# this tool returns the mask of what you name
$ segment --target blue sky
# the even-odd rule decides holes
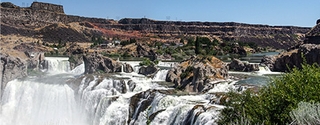
[[[225,22],[236,22],[254,24],[280,25],[293,26],[313,27],[317,19],[320,19],[320,0],[36,0],[39,2],[44,2],[64,5],[65,14],[90,17],[94,17],[114,19],[129,18],[142,18],[144,17],[157,20],[186,21],[194,21]],[[35,0],[11,0],[10,2],[20,6],[29,6]]]

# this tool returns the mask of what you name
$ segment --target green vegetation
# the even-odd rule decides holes
[[[219,120],[219,124],[223,124],[234,123],[234,121],[239,121],[244,118],[249,122],[253,124],[265,124],[269,125],[274,124],[289,124],[295,120],[290,116],[290,112],[294,112],[300,102],[320,102],[320,69],[319,65],[315,64],[311,65],[303,64],[301,70],[295,68],[289,73],[282,76],[284,77],[275,78],[267,85],[260,90],[259,92],[255,93],[249,90],[246,91],[240,94],[235,92],[231,92],[227,94],[229,101],[225,105],[227,106],[221,112],[221,116]],[[293,118],[297,119],[296,117]]]
[[[122,41],[121,40],[120,45],[124,46],[134,43],[136,43],[136,39],[130,38],[130,40]]]
[[[188,66],[185,71],[181,73],[180,78],[183,79],[190,75],[192,72],[193,74],[193,69],[195,69],[191,66]]]
[[[143,60],[138,64],[141,66],[153,66],[158,64],[160,62],[157,60],[152,61],[148,58],[143,58]]]
[[[96,37],[98,36],[93,36],[91,39],[92,45],[90,47],[92,48],[103,43],[103,41],[106,41],[101,37],[103,36],[100,36]]]

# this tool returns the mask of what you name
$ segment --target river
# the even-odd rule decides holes
[[[174,63],[161,62],[162,69],[152,78],[148,78],[137,73],[139,63],[134,61],[130,62],[124,62],[134,66],[135,72],[131,73],[117,73],[106,75],[83,75],[84,71],[84,66],[83,64],[70,71],[67,58],[57,58],[51,57],[46,59],[49,63],[48,69],[38,76],[32,76],[22,79],[17,79],[9,82],[4,90],[1,100],[1,104],[0,123],[4,125],[121,125],[125,124],[134,125],[143,125],[147,124],[158,125],[169,125],[167,124],[182,125],[189,124],[193,125],[214,124],[218,118],[219,112],[224,106],[214,103],[213,100],[220,100],[214,93],[219,93],[237,89],[237,84],[252,84],[254,80],[242,80],[238,81],[230,80],[224,81],[218,84],[206,93],[193,95],[182,93],[177,93],[174,89],[159,83],[164,81],[169,68],[175,65]],[[243,74],[249,77],[254,76],[267,79],[266,74],[272,73],[263,67],[260,72],[246,73],[240,73],[234,72],[234,74]]]

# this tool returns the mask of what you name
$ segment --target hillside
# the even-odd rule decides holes
[[[311,29],[310,28],[289,26],[278,26],[258,25],[229,22],[192,22],[170,21],[158,21],[144,18],[136,19],[125,18],[118,21],[108,19],[96,18],[89,18],[64,14],[63,6],[54,4],[35,2],[29,7],[25,8],[17,6],[7,2],[3,2],[1,5],[1,36],[16,35],[37,38],[45,42],[56,42],[60,40],[67,42],[89,42],[93,36],[102,36],[106,38],[115,38],[124,39],[135,38],[150,42],[155,41],[163,41],[178,42],[182,38],[197,36],[205,36],[211,39],[218,39],[221,41],[231,41],[254,42],[261,47],[270,47],[276,49],[287,49],[287,48],[295,45],[304,39],[304,34]]]

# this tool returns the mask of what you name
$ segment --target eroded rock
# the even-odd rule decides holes
[[[259,66],[258,64],[254,64],[246,63],[243,62],[238,59],[234,59],[227,65],[229,66],[229,70],[237,71],[250,72],[255,71],[259,71]]]
[[[104,56],[100,54],[94,53],[86,55],[85,56],[84,54],[83,59],[85,67],[85,74],[98,73],[100,72],[107,73],[121,72],[121,68],[122,64],[121,63],[114,60],[110,58]]]
[[[227,64],[217,58],[213,56],[209,57],[193,57],[180,63],[178,66],[168,71],[168,73],[166,79],[167,82],[172,82],[175,84],[174,87],[180,89],[184,90],[188,92],[202,92],[205,88],[209,86],[210,82],[218,80],[222,80],[228,78],[228,68]]]

